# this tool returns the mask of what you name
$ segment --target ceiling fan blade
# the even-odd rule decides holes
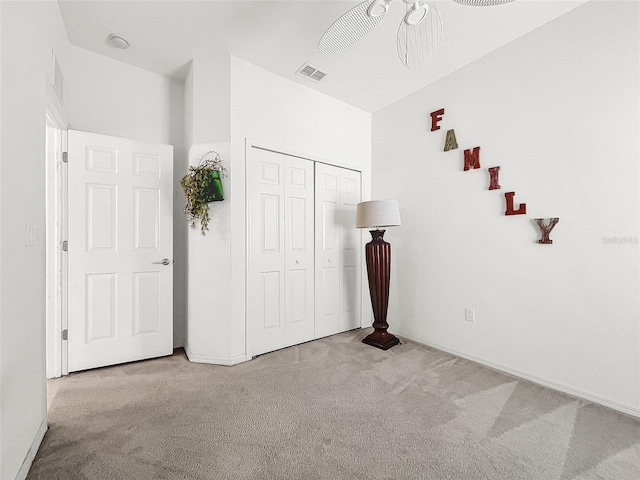
[[[327,30],[320,39],[318,48],[321,53],[335,53],[354,43],[365,35],[379,23],[386,13],[386,6],[388,2],[377,0],[367,0],[352,8],[335,21]],[[369,7],[375,2],[380,8],[376,11],[374,17],[368,14]]]
[[[425,15],[418,23],[412,24],[407,22],[411,10],[409,10],[407,16],[401,21],[397,38],[397,48],[400,59],[406,67],[412,70],[420,70],[426,68],[430,62],[436,55],[440,45],[443,31],[443,23],[439,11],[432,5],[424,2],[420,2],[420,7],[427,7],[428,9]]]
[[[474,6],[490,6],[503,4],[512,2],[515,0],[453,0],[456,2],[463,5]]]

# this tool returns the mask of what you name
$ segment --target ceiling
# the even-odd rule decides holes
[[[458,4],[450,0],[432,0],[443,18],[444,32],[439,53],[429,68],[418,72],[406,69],[397,57],[396,48],[397,30],[405,10],[405,4],[400,0],[392,1],[388,12],[376,28],[355,44],[338,53],[325,55],[318,52],[317,45],[322,34],[339,16],[360,2],[313,0],[283,1],[230,1],[198,0],[164,1],[82,1],[58,0],[70,42],[76,46],[167,76],[183,79],[189,61],[202,55],[214,55],[221,58],[231,54],[279,75],[324,93],[368,112],[374,112],[435,81],[526,33],[582,4],[587,0],[520,0],[504,5],[489,7],[471,7]],[[306,62],[330,74],[318,84],[294,73]],[[131,43],[127,50],[118,50],[105,41],[110,33],[119,33]]]

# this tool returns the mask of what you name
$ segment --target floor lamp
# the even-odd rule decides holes
[[[356,228],[369,228],[373,239],[366,246],[366,259],[370,293],[374,317],[373,332],[362,340],[363,343],[385,350],[399,343],[399,339],[386,331],[389,326],[386,320],[388,305],[390,278],[390,244],[383,239],[385,231],[379,227],[401,226],[401,221],[398,202],[394,200],[374,200],[360,203],[357,206]]]

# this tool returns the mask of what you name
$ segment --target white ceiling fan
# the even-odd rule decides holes
[[[422,0],[403,0],[406,5],[406,12],[399,26],[397,37],[397,46],[399,58],[406,67],[413,70],[423,70],[435,56],[440,45],[443,27],[442,19],[437,9],[431,4]],[[322,53],[335,53],[354,43],[366,34],[380,22],[388,10],[391,0],[366,0],[347,11],[329,27],[320,40],[318,49]],[[508,3],[515,0],[452,0],[458,3],[471,6],[488,6]]]

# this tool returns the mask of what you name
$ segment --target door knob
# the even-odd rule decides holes
[[[301,260],[300,262],[300,259],[297,259],[296,262],[296,264],[300,264]]]
[[[329,263],[332,263],[332,259],[330,257],[328,260]]]
[[[162,261],[158,262],[151,262],[154,264],[160,264],[165,265],[165,266],[170,264],[170,260],[168,258],[164,258]]]

